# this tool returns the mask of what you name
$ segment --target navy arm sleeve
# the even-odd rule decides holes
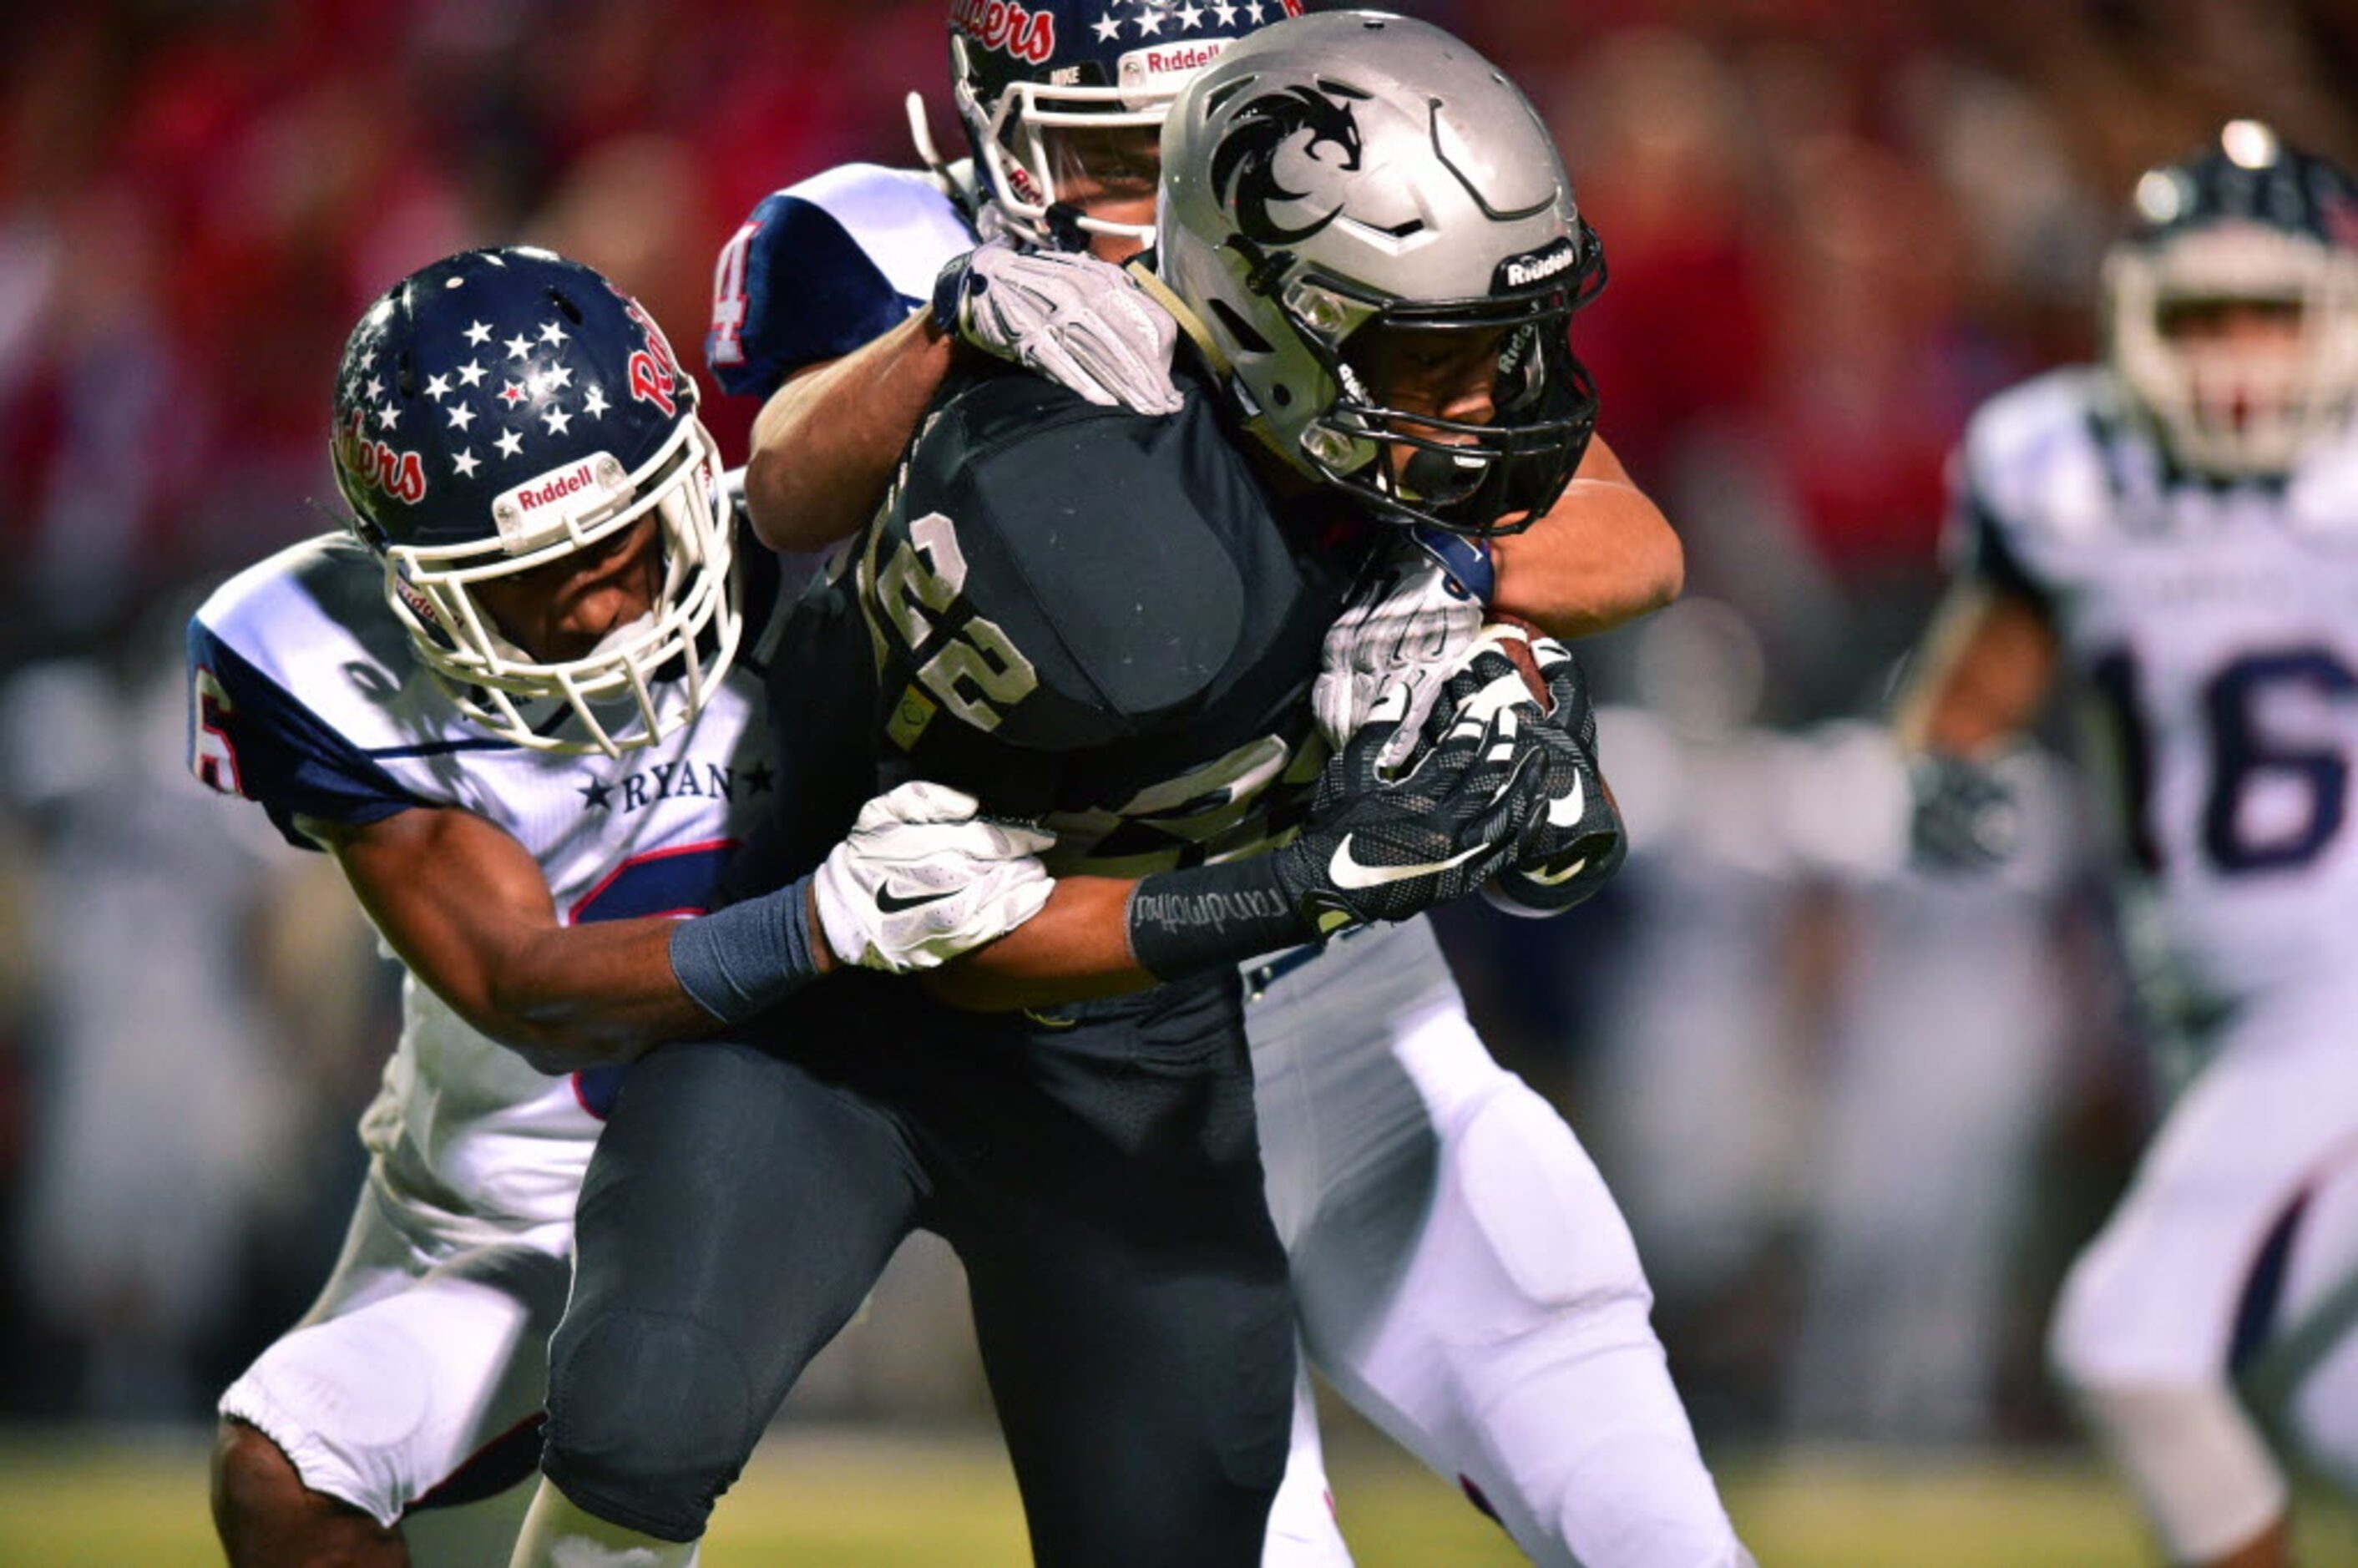
[[[187,641],[191,772],[211,789],[254,800],[290,843],[308,849],[320,847],[295,826],[297,816],[362,826],[428,803],[405,789],[383,766],[321,720],[198,621],[190,623]]]

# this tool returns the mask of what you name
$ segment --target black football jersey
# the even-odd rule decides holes
[[[1179,414],[1155,419],[1094,406],[1044,380],[1010,369],[959,383],[930,412],[878,517],[799,607],[773,691],[792,784],[784,807],[808,860],[826,849],[866,797],[914,777],[948,783],[978,795],[992,815],[1040,818],[1058,833],[1057,872],[1132,876],[1260,849],[1297,822],[1324,757],[1307,702],[1322,644],[1365,550],[1366,527],[1337,524],[1321,496],[1282,503],[1272,495],[1200,384]]]

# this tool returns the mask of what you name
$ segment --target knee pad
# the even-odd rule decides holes
[[[527,1248],[494,1248],[470,1254],[370,1303],[297,1329],[269,1347],[222,1398],[220,1411],[261,1431],[287,1454],[306,1487],[350,1503],[388,1526],[429,1495],[476,1496],[472,1488],[521,1478],[531,1470],[528,1447],[503,1468],[494,1438],[540,1410],[546,1382],[541,1348],[563,1303],[568,1267],[562,1259]]]
[[[736,1479],[759,1436],[761,1423],[749,1405],[750,1380],[741,1359],[728,1338],[697,1323],[667,1314],[615,1314],[583,1327],[568,1319],[551,1343],[549,1415],[541,1469],[571,1500],[600,1519],[667,1541],[686,1542],[702,1536],[716,1498]]]
[[[1448,1170],[1443,1198],[1431,1222],[1439,1227],[1461,1220],[1497,1271],[1486,1316],[1502,1314],[1492,1329],[1512,1333],[1573,1307],[1595,1308],[1615,1301],[1630,1301],[1641,1317],[1651,1301],[1630,1235],[1598,1172],[1558,1112],[1520,1079],[1506,1076],[1447,1137],[1444,1157]]]
[[[2075,1402],[2136,1488],[2172,1561],[2209,1562],[2247,1542],[2284,1513],[2289,1501],[2286,1479],[2254,1423],[2225,1383],[2177,1385],[2082,1381],[2071,1385]]]

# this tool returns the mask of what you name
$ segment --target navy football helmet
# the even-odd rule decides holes
[[[1017,235],[1033,244],[1081,249],[1084,232],[1121,235],[1150,245],[1153,228],[1087,217],[1059,199],[1056,132],[1157,128],[1178,89],[1244,34],[1305,10],[1303,0],[950,0],[950,49],[955,103],[972,146],[980,182]]]
[[[514,247],[454,254],[404,279],[369,308],[348,339],[336,384],[331,455],[355,533],[385,561],[387,600],[426,664],[469,717],[503,739],[535,750],[616,753],[660,741],[693,719],[733,661],[742,630],[731,568],[732,528],[718,448],[695,414],[696,392],[651,316],[594,270],[543,250]],[[646,615],[611,633],[585,656],[549,663],[515,645],[470,589],[486,580],[530,571],[609,540],[652,514],[661,528],[661,587]]]
[[[2229,122],[2213,144],[2186,160],[2148,170],[2136,184],[2127,230],[2107,255],[2104,273],[2105,355],[2129,403],[2150,420],[2174,457],[2190,469],[2228,478],[2287,472],[2309,444],[2346,426],[2358,401],[2358,188],[2348,172],[2322,157],[2290,147],[2257,120]],[[2200,318],[2233,308],[2274,316],[2287,330],[2254,338],[2188,330]]]

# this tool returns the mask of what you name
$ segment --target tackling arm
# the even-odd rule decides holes
[[[1661,511],[1639,490],[1605,441],[1592,440],[1573,480],[1554,506],[1525,531],[1491,541],[1491,557],[1496,577],[1493,610],[1532,622],[1551,635],[1571,639],[1606,631],[1666,606],[1677,597],[1683,584],[1683,548]]]
[[[1050,893],[1047,874],[1035,857],[1046,837],[979,820],[972,798],[926,784],[909,784],[866,804],[849,833],[806,880],[687,921],[659,916],[568,925],[559,921],[543,872],[524,848],[499,827],[461,809],[416,807],[358,827],[308,820],[303,826],[333,853],[378,928],[416,974],[474,1026],[549,1072],[633,1059],[662,1041],[691,1037],[752,1017],[845,961],[894,973],[925,969],[1002,935],[1036,913]]]
[[[955,341],[935,327],[928,313],[921,311],[848,355],[806,367],[787,381],[767,400],[755,421],[746,474],[746,504],[757,535],[773,550],[816,551],[856,533],[871,516],[921,416],[951,367]]]
[[[530,854],[502,828],[470,812],[454,808],[416,808],[359,827],[304,819],[301,826],[333,854],[372,920],[409,968],[471,1025],[549,1073],[631,1060],[661,1042],[708,1033],[717,1021],[682,989],[668,956],[676,920],[654,916],[568,926],[560,923],[543,871]],[[822,942],[813,945],[821,973],[834,963]]]
[[[923,977],[929,990],[951,1005],[977,1011],[1001,1011],[1116,995],[1148,988],[1169,977],[1158,977],[1141,966],[1131,950],[1128,932],[1128,908],[1139,881],[1099,877],[1059,878],[1045,905],[1033,919],[998,941],[949,962]]]

